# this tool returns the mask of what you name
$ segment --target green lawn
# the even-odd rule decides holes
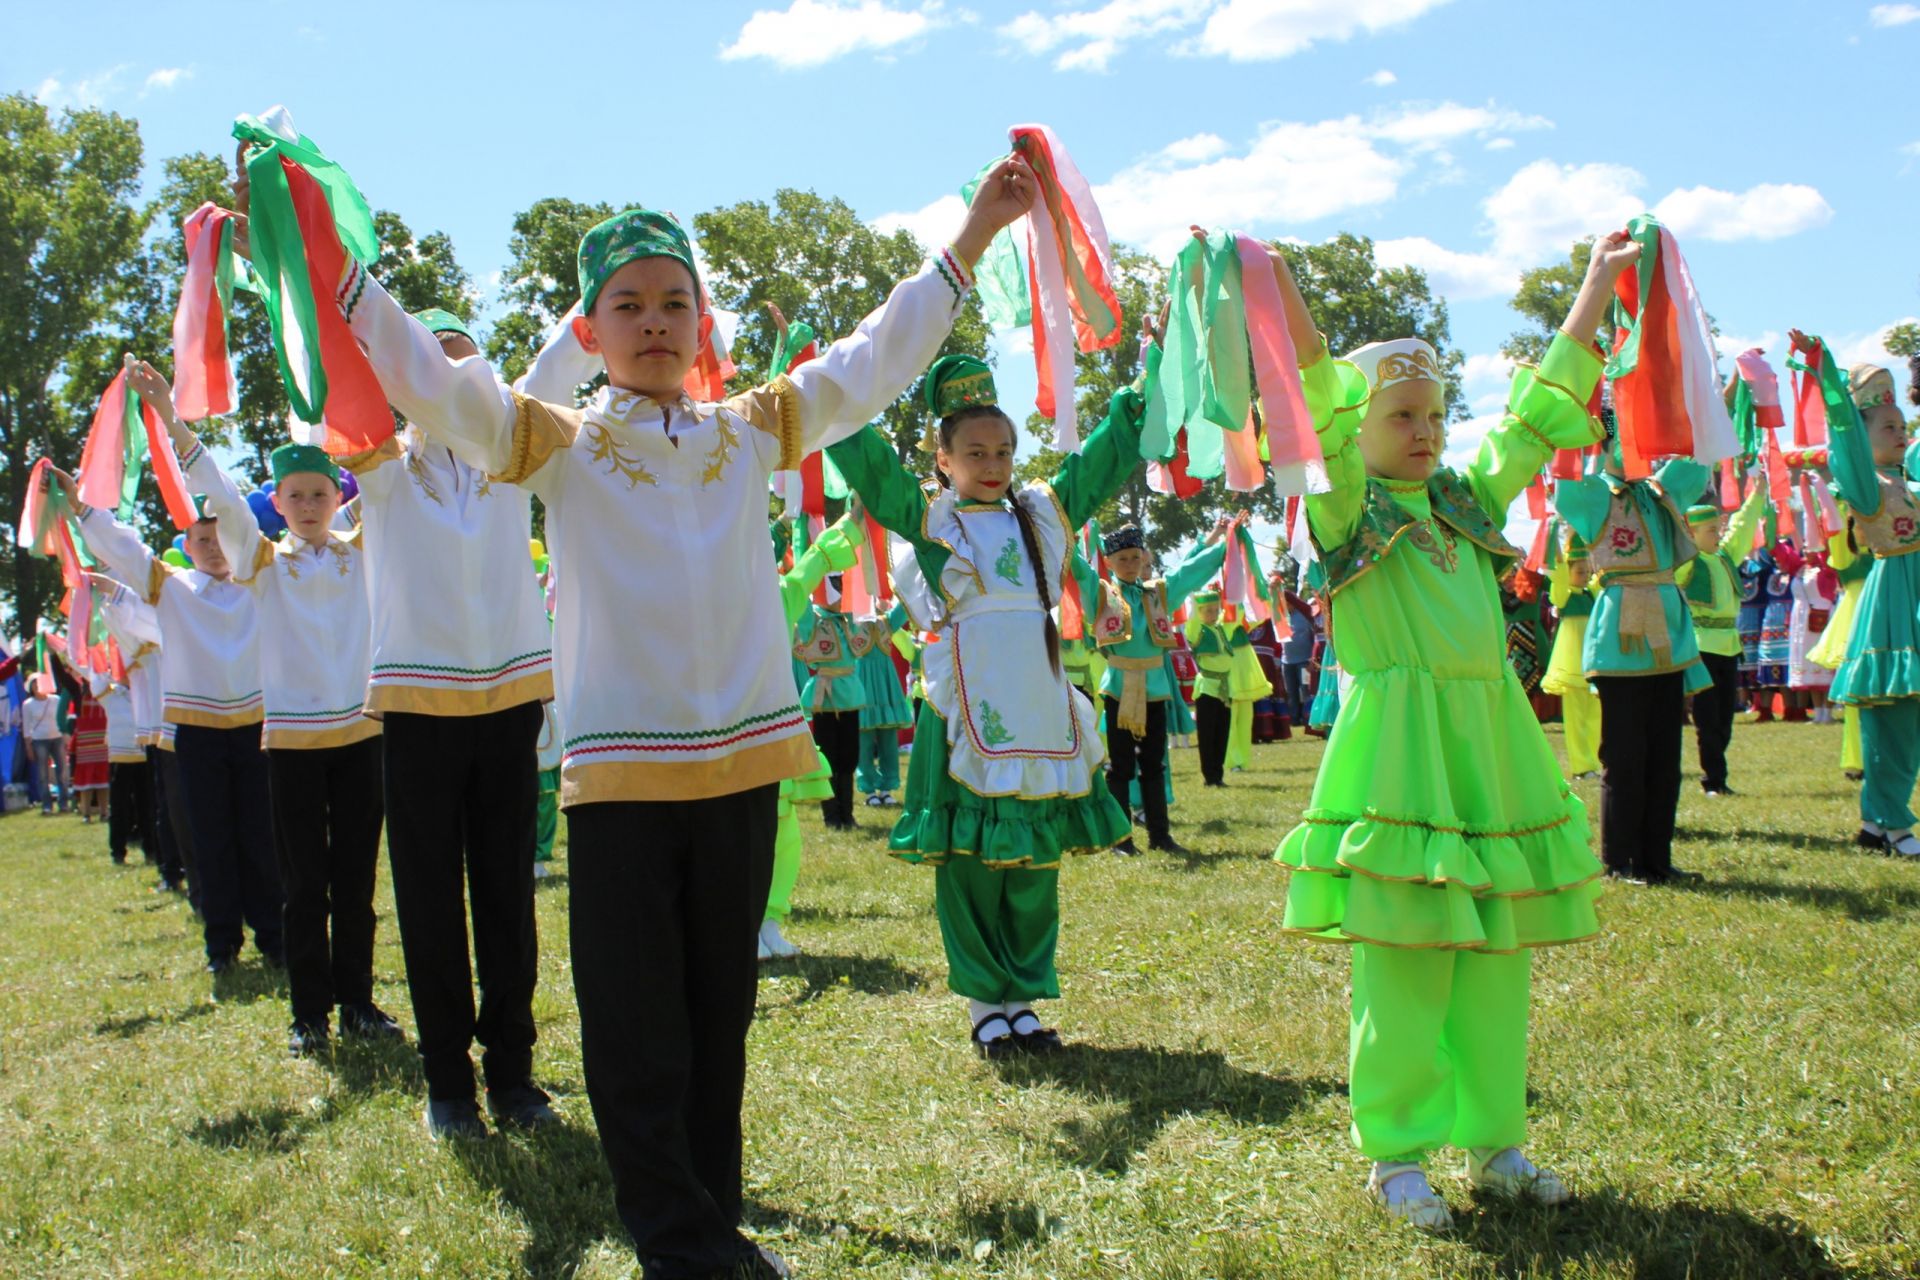
[[[1605,899],[1601,940],[1540,953],[1535,972],[1533,1154],[1568,1178],[1578,1201],[1554,1212],[1474,1200],[1450,1155],[1434,1180],[1456,1209],[1455,1235],[1431,1241],[1385,1222],[1363,1198],[1364,1163],[1347,1142],[1345,949],[1282,938],[1276,931],[1285,878],[1267,856],[1306,799],[1321,748],[1311,741],[1265,746],[1226,791],[1201,791],[1192,750],[1177,752],[1176,832],[1195,856],[1080,859],[1063,874],[1062,1002],[1051,1012],[1074,1047],[1057,1058],[994,1069],[969,1052],[961,1003],[946,992],[929,873],[882,856],[883,818],[863,808],[857,835],[826,837],[814,814],[791,933],[808,954],[766,969],[747,1097],[749,1226],[807,1276],[1228,1278],[1406,1276],[1909,1276],[1919,1273],[1920,1087],[1920,869],[1854,851],[1853,790],[1837,772],[1838,728],[1744,724],[1735,731],[1733,802],[1684,795],[1677,861],[1707,876],[1692,890],[1616,888]],[[216,999],[185,904],[153,892],[150,871],[112,867],[101,828],[25,815],[0,821],[0,1273],[24,1276],[625,1276],[637,1272],[613,1211],[584,1090],[565,942],[565,854],[537,896],[543,944],[536,1073],[567,1122],[556,1134],[436,1146],[421,1131],[421,1080],[410,1049],[343,1048],[331,1062],[287,1058],[283,986],[251,957]],[[384,872],[377,998],[412,1028]]]

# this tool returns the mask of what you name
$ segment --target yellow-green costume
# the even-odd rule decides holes
[[[1842,502],[1839,507],[1843,532],[1831,540],[1828,547],[1829,563],[1841,583],[1841,597],[1821,639],[1808,654],[1809,660],[1829,669],[1837,669],[1844,661],[1862,589],[1872,566],[1873,552],[1859,544],[1854,532],[1851,514]],[[1844,704],[1840,708],[1843,726],[1840,766],[1843,772],[1858,773],[1864,771],[1858,711],[1854,705]]]
[[[1589,446],[1602,432],[1585,407],[1601,368],[1597,352],[1561,335],[1539,368],[1516,371],[1506,413],[1463,475],[1444,468],[1423,485],[1368,478],[1356,438],[1371,389],[1359,368],[1323,356],[1302,372],[1333,490],[1306,499],[1311,533],[1324,566],[1347,687],[1305,818],[1283,841],[1275,857],[1291,871],[1283,926],[1290,932],[1354,946],[1350,1059],[1354,1142],[1373,1160],[1411,1159],[1448,1142],[1465,1147],[1517,1146],[1523,1137],[1531,948],[1593,937],[1600,866],[1589,850],[1585,810],[1566,784],[1521,685],[1507,663],[1498,575],[1518,557],[1496,523],[1557,447]]]
[[[1587,625],[1594,600],[1586,586],[1574,586],[1574,566],[1590,563],[1585,546],[1574,538],[1549,571],[1549,600],[1558,613],[1558,622],[1546,672],[1541,683],[1542,690],[1561,698],[1563,733],[1568,772],[1576,776],[1599,771],[1600,704],[1583,671],[1582,653]]]

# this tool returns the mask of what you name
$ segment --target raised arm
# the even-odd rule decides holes
[[[261,532],[256,515],[229,476],[225,474],[189,427],[178,419],[168,383],[149,362],[135,360],[127,364],[128,383],[155,412],[164,425],[193,493],[206,496],[206,513],[217,520],[216,534],[222,550],[232,568],[234,581],[245,584],[252,580],[261,566],[272,561],[272,544]]]
[[[1766,503],[1766,487],[1756,477],[1740,506],[1731,516],[1719,545],[1720,552],[1741,557],[1750,549]]]
[[[792,569],[779,578],[787,627],[791,629],[805,610],[808,598],[830,572],[843,571],[851,567],[855,560],[855,543],[849,532],[857,532],[857,526],[851,526],[845,517],[828,527],[797,559]]]
[[[952,552],[945,544],[926,538],[922,531],[927,502],[916,478],[902,465],[891,446],[877,430],[869,427],[829,447],[827,452],[872,518],[885,528],[911,543],[922,571],[930,583],[937,583]]]
[[[575,323],[582,313],[577,302],[555,325],[529,367],[513,385],[513,390],[543,402],[568,407],[574,405],[576,389],[606,371],[604,359],[598,354],[587,351],[580,341]]]
[[[119,643],[123,653],[130,655],[144,645],[161,645],[162,637],[155,609],[124,584],[103,574],[89,574],[96,604],[109,631]]]
[[[1066,514],[1068,535],[1086,523],[1127,481],[1141,464],[1139,442],[1145,419],[1145,400],[1139,387],[1127,387],[1115,393],[1104,421],[1087,437],[1079,453],[1068,455],[1050,484]],[[1158,348],[1150,348],[1148,360],[1150,378],[1158,364]]]
[[[79,522],[89,550],[109,571],[113,577],[125,582],[140,584],[137,589],[149,604],[156,604],[168,578],[167,565],[149,550],[132,529],[118,520],[113,513],[86,506],[79,501],[77,487],[71,476],[57,468],[50,468],[52,482],[60,485],[69,503],[79,514]]]
[[[1204,543],[1165,575],[1166,591],[1166,606],[1169,611],[1177,610],[1191,594],[1209,582],[1223,565],[1227,550],[1226,535],[1227,520],[1223,518],[1215,526]]]
[[[356,263],[350,263],[348,280],[341,286],[342,308],[354,335],[364,349],[389,402],[408,419],[443,444],[462,461],[489,474],[506,474],[514,464],[516,401],[486,360],[474,355],[456,362],[448,360],[436,336],[398,304],[372,275]]]
[[[1691,458],[1681,457],[1668,460],[1656,473],[1654,478],[1663,492],[1683,510],[1697,502],[1704,494],[1711,479],[1711,471],[1707,466]]]
[[[1604,438],[1604,428],[1586,409],[1603,368],[1598,349],[1563,332],[1556,334],[1539,368],[1519,367],[1514,372],[1505,413],[1500,422],[1487,433],[1473,462],[1466,469],[1463,477],[1478,503],[1496,523],[1503,522],[1509,506],[1539,474],[1557,448],[1584,448]]]
[[[1830,348],[1818,337],[1805,335],[1796,329],[1790,333],[1793,350],[1811,359],[1807,363],[1791,362],[1792,367],[1808,370],[1818,378],[1829,430],[1829,465],[1837,494],[1860,516],[1871,518],[1879,513],[1881,502],[1879,477],[1864,423],[1847,385],[1845,372],[1839,368]]]

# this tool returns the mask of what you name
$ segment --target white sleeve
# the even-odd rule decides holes
[[[586,351],[575,335],[572,323],[581,313],[577,302],[555,326],[528,369],[513,385],[514,390],[540,401],[565,407],[574,406],[576,388],[600,375],[605,369],[603,357]]]
[[[89,549],[109,570],[113,577],[130,584],[150,603],[157,602],[164,575],[155,571],[164,566],[130,528],[109,512],[96,508],[85,508],[79,520]]]
[[[422,428],[464,462],[488,474],[504,472],[510,463],[516,413],[511,393],[484,358],[477,355],[449,362],[435,336],[398,304],[371,275],[355,264],[351,269],[364,275],[364,287],[351,280],[342,295],[355,300],[343,308],[354,336],[361,343],[389,401],[411,422]]]
[[[234,580],[244,586],[253,581],[260,566],[271,553],[271,544],[261,532],[257,517],[230,477],[219,466],[197,438],[182,460],[182,468],[194,491],[207,497],[207,512],[216,518],[216,532],[221,549],[230,564]]]

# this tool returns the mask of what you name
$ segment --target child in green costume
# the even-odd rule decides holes
[[[1819,379],[1830,431],[1830,463],[1836,491],[1850,509],[1853,536],[1874,554],[1873,564],[1862,584],[1843,660],[1828,691],[1831,702],[1856,709],[1864,764],[1859,841],[1905,857],[1920,857],[1912,798],[1920,768],[1920,555],[1920,442],[1910,443],[1890,372],[1877,365],[1858,365],[1843,376],[1821,341],[1794,330],[1789,333],[1795,350]]]
[[[1323,565],[1348,685],[1305,816],[1275,854],[1291,873],[1283,925],[1290,932],[1353,945],[1350,1083],[1353,1141],[1373,1162],[1368,1189],[1390,1215],[1434,1231],[1452,1222],[1422,1168],[1426,1154],[1448,1143],[1468,1150],[1468,1173],[1478,1187],[1551,1205],[1567,1198],[1561,1181],[1523,1156],[1531,948],[1594,936],[1598,873],[1581,804],[1567,786],[1526,696],[1507,662],[1498,575],[1518,557],[1497,522],[1557,447],[1589,446],[1602,432],[1585,407],[1602,368],[1592,341],[1614,280],[1639,250],[1622,232],[1597,242],[1585,283],[1541,367],[1516,371],[1506,413],[1463,474],[1439,466],[1445,423],[1444,381],[1433,349],[1416,339],[1372,344],[1334,362],[1316,338],[1300,345],[1304,382],[1332,489],[1306,498],[1311,534]],[[1316,327],[1282,257],[1272,256],[1292,332],[1313,335]]]
[[[936,867],[936,904],[954,992],[968,999],[973,1043],[989,1059],[1056,1049],[1060,1038],[1033,1012],[1033,1001],[1060,997],[1055,958],[1059,927],[1058,876],[1062,856],[1107,848],[1127,831],[1127,817],[1098,777],[1104,752],[1091,706],[1065,678],[1052,610],[1076,531],[1140,465],[1141,394],[1129,388],[1116,395],[1105,421],[1052,479],[1011,491],[1018,431],[998,406],[991,370],[972,356],[949,356],[933,364],[924,383],[927,406],[939,420],[936,464],[944,490],[930,498],[900,462],[890,442],[871,427],[827,451],[876,521],[893,532],[891,559],[898,594],[918,630],[938,633],[922,652],[925,698],[917,720],[902,812],[889,842],[895,856]]]

